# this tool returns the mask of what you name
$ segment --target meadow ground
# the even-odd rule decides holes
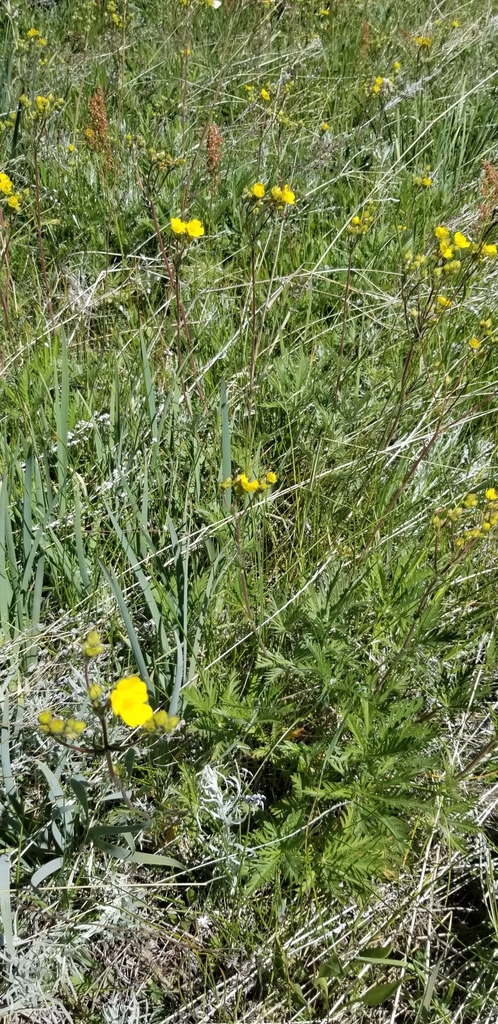
[[[498,16],[488,2],[252,0],[2,0],[0,15],[0,651],[2,796],[0,812],[1,1015],[10,1024],[165,1024],[322,1022],[496,1022],[498,995],[496,610],[498,495],[496,395],[498,355]]]

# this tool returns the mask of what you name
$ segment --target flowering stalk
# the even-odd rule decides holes
[[[176,306],[176,322],[179,371],[181,360],[181,325],[183,325],[187,345],[190,364],[195,377],[197,390],[205,411],[208,411],[207,403],[197,371],[185,309],[181,299],[178,270],[176,264],[174,274],[167,255],[158,221],[154,203],[152,199],[148,199],[148,203],[159,244],[170,282],[175,292]],[[182,390],[188,412],[192,417],[192,412],[185,387],[182,380]]]
[[[90,683],[88,670],[90,662],[104,651],[98,632],[93,628],[83,643],[85,685],[92,712],[98,721],[102,738],[102,745],[93,742],[92,746],[75,745],[74,741],[87,729],[87,723],[79,719],[54,716],[51,710],[45,710],[38,717],[39,730],[67,748],[83,753],[104,755],[111,782],[116,786],[128,808],[135,810],[112,761],[111,751],[123,752],[133,746],[133,739],[124,744],[112,744],[109,740],[107,716],[109,709],[130,728],[142,727],[149,733],[171,733],[179,723],[179,718],[162,710],[154,711],[149,703],[146,683],[136,676],[124,677],[115,684],[108,697],[101,700],[104,689],[97,683]]]

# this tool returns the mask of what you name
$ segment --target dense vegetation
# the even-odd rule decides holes
[[[0,149],[0,676],[2,700],[0,842],[1,1012],[8,1022],[143,1024],[307,1021],[492,1022],[498,991],[496,668],[498,264],[497,18],[489,3],[335,0],[119,0],[3,1],[1,6]]]

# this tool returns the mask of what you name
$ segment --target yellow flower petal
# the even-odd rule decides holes
[[[205,230],[200,220],[198,219],[191,219],[186,225],[186,232],[190,238],[197,238],[203,236],[205,232]]]
[[[187,226],[185,222],[180,218],[171,218],[170,223],[171,228],[174,233],[180,235],[185,234],[187,230]]]

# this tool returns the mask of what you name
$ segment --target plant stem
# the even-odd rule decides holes
[[[339,354],[339,364],[337,376],[334,403],[334,410],[338,409],[337,408],[339,388],[342,375],[341,365],[344,349],[345,339],[346,323],[349,295],[351,282],[352,264],[353,255],[356,245],[356,239],[354,239],[350,245],[348,260],[347,273],[343,305],[343,310],[341,336]]]
[[[49,310],[54,332],[56,328],[46,268],[46,264],[43,244],[41,224],[40,190],[39,179],[39,171],[37,149],[35,142],[34,149],[34,162],[35,182],[36,204],[36,210],[37,228],[42,274],[46,290]]]

